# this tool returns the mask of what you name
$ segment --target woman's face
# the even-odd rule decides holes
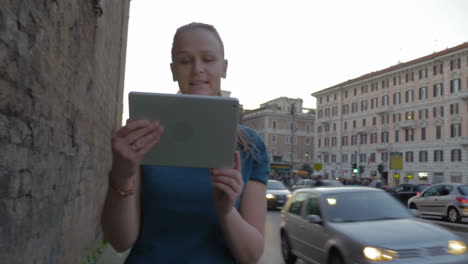
[[[180,33],[177,37],[174,43],[173,60],[171,64],[171,69],[174,81],[178,82],[181,93],[186,94],[209,95],[213,96],[220,94],[221,84],[221,78],[226,78],[227,62],[224,58],[221,44],[214,34],[208,30],[203,28],[193,28]]]

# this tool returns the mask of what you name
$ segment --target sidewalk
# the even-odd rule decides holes
[[[103,251],[101,255],[99,256],[94,264],[122,264],[124,261],[130,250],[120,253],[116,252],[108,243],[104,249],[103,247]]]

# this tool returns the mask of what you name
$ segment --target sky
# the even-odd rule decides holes
[[[244,109],[256,109],[263,103],[279,97],[301,98],[305,108],[316,108],[316,100],[310,94],[354,78],[461,44],[468,41],[468,0],[320,0],[292,0],[288,1],[266,0],[238,0],[234,1],[216,0],[168,0],[164,1],[148,0],[131,0],[130,5],[124,99],[124,121],[128,116],[128,91],[142,91],[162,93],[176,93],[178,89],[177,83],[173,82],[169,64],[173,35],[178,27],[193,22],[201,22],[215,25],[225,45],[225,57],[229,62],[227,78],[222,81],[222,89],[231,92],[231,96],[238,98]]]

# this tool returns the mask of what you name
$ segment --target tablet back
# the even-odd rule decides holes
[[[129,101],[130,119],[142,119],[157,120],[165,127],[165,131],[157,145],[144,156],[142,164],[147,165],[174,166],[208,168],[232,168],[234,164],[234,153],[237,142],[237,130],[239,114],[239,102],[236,98],[179,94],[170,94],[135,92],[129,92]]]

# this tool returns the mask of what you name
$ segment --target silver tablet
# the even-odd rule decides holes
[[[142,165],[151,165],[187,167],[212,168],[232,168],[234,164],[234,153],[237,142],[237,130],[239,115],[239,104],[238,99],[229,97],[176,94],[147,93],[142,92],[129,92],[129,105],[130,119],[136,120],[140,119],[157,120],[165,127],[165,131],[157,145],[143,157]]]

